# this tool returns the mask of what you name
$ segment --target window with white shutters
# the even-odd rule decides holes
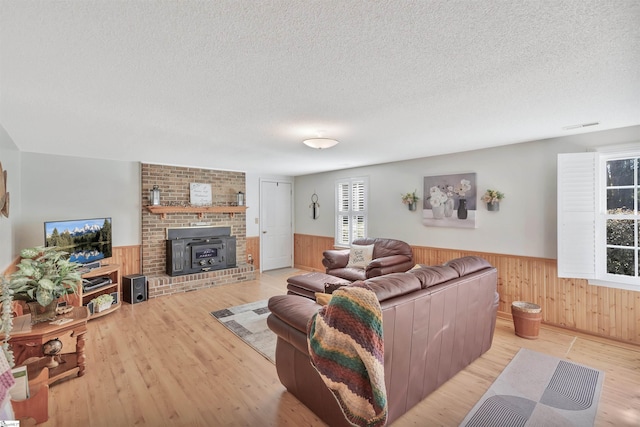
[[[335,241],[336,245],[345,246],[349,246],[354,239],[366,237],[367,231],[367,203],[368,179],[360,177],[341,180],[336,182],[336,224]]]
[[[564,154],[558,155],[558,277],[585,278],[594,284],[636,290],[640,288],[640,152],[626,151],[601,153],[596,152]]]

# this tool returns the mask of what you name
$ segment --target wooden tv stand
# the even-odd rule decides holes
[[[81,285],[78,290],[77,305],[87,306],[91,300],[103,294],[108,294],[117,293],[115,301],[108,310],[100,312],[95,312],[89,316],[91,320],[111,313],[119,309],[122,303],[121,282],[120,264],[108,264],[92,270],[81,275],[83,279],[94,278],[100,276],[107,276],[111,279],[111,283],[90,291],[84,292]]]

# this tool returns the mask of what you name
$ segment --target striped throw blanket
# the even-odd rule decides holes
[[[334,395],[347,419],[352,425],[374,427],[385,425],[388,411],[384,375],[384,356],[382,314],[379,302],[375,294],[363,283],[340,288],[333,293],[330,302],[311,318],[308,327],[308,345],[312,363],[324,382]]]

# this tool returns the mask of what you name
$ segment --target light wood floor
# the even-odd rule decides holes
[[[126,304],[117,312],[90,322],[86,348],[87,362],[86,375],[56,384],[50,389],[49,420],[45,426],[324,426],[320,420],[287,392],[279,382],[274,365],[241,341],[210,316],[209,312],[285,293],[286,277],[299,273],[294,268],[261,274],[257,281],[223,286],[155,299],[135,305]],[[640,426],[640,347],[582,336],[558,329],[542,327],[539,340],[527,340],[515,337],[511,320],[499,319],[492,349],[424,400],[394,424],[394,426],[456,426],[522,346],[606,371],[605,382],[595,425]]]

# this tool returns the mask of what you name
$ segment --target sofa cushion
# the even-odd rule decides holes
[[[358,268],[364,268],[370,263],[373,258],[374,245],[352,245],[350,248],[349,261],[346,267],[351,268],[357,267]]]
[[[456,270],[460,277],[470,274],[483,269],[492,267],[486,259],[476,256],[466,256],[459,258],[447,262],[444,266],[449,266]]]
[[[405,273],[393,273],[368,279],[364,282],[376,295],[380,302],[416,291],[421,288],[421,283],[416,277]]]
[[[420,281],[423,289],[435,285],[460,277],[457,270],[449,266],[422,266],[419,268],[410,270],[409,273],[417,277]]]
[[[365,269],[359,268],[337,268],[335,269],[327,270],[327,274],[336,276],[337,277],[342,278],[348,281],[353,282],[359,280],[366,280],[366,273]]]
[[[412,259],[413,257],[413,253],[410,245],[403,241],[387,238],[361,238],[353,240],[352,244],[357,245],[368,245],[375,244],[373,256],[374,259],[394,255],[404,255]]]

